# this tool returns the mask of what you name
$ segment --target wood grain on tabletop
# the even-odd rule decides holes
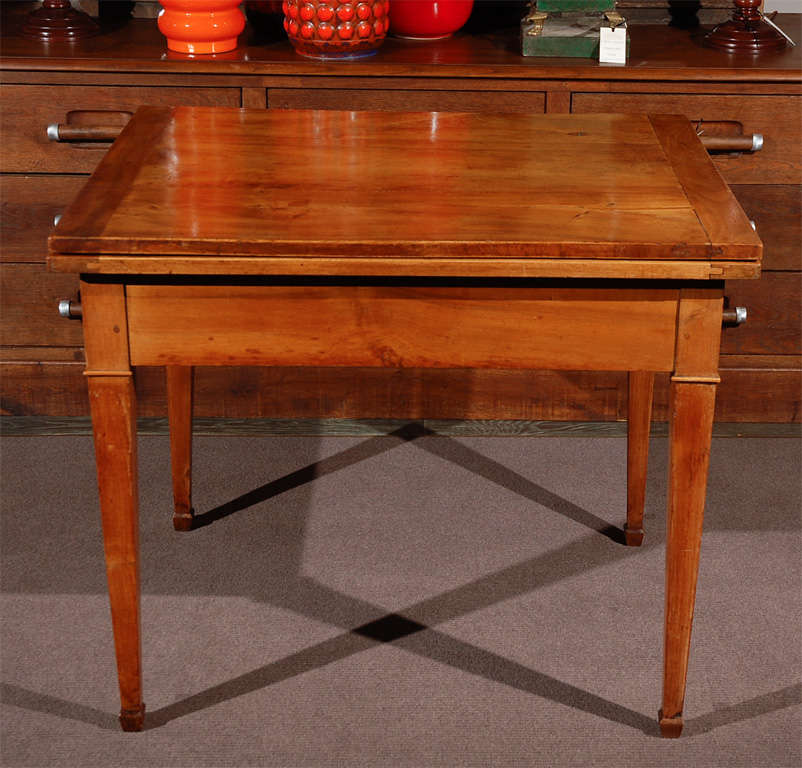
[[[659,142],[647,115],[474,115],[462,113],[375,113],[143,108],[126,128],[51,236],[51,252],[71,253],[157,254],[159,258],[218,255],[444,258],[619,258],[685,260],[760,260],[760,243],[701,146],[687,152],[680,143],[693,132],[683,118],[664,118]],[[735,209],[725,217],[733,229],[711,240],[687,196],[689,186],[696,190],[700,208],[708,196],[723,206],[727,195]],[[680,159],[673,169],[662,147],[678,131],[672,149]],[[252,267],[256,273],[271,269],[257,262]],[[58,254],[51,256],[52,267],[58,268]]]
[[[649,118],[668,158],[670,163],[682,184],[683,190],[707,234],[713,249],[713,258],[720,258],[719,252],[728,254],[730,258],[737,258],[742,249],[744,258],[754,258],[762,253],[762,246],[746,215],[727,184],[722,183],[720,175],[713,165],[706,150],[696,136],[695,129],[688,120],[668,115],[654,115]],[[650,195],[647,187],[642,194]]]

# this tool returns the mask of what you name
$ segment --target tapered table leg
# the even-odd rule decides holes
[[[650,372],[634,371],[629,373],[628,382],[627,501],[627,518],[625,528],[625,537],[627,546],[641,546],[644,536],[643,521],[644,513],[652,403],[653,396],[654,374]]]
[[[142,697],[140,619],[140,599],[136,431],[134,386],[131,377],[103,376],[89,376],[89,392],[92,414],[106,565],[121,701],[120,723],[124,731],[142,730],[145,709]]]
[[[142,697],[142,666],[140,618],[139,533],[138,508],[136,402],[129,356],[125,293],[123,286],[81,281],[89,397],[92,417],[105,557],[121,702],[120,724],[125,731],[137,731],[143,728],[145,706]]]
[[[683,726],[683,711],[699,559],[716,391],[719,380],[718,371],[723,303],[723,283],[713,283],[708,287],[690,287],[681,289],[678,313],[674,372],[671,379],[669,405],[669,466],[667,520],[663,696],[659,719],[661,732],[664,737],[679,737]]]
[[[173,525],[175,530],[186,531],[193,529],[194,513],[191,501],[192,430],[193,384],[193,368],[189,366],[167,366],[167,393],[174,506]]]
[[[714,383],[694,383],[672,381],[670,397],[670,440],[666,565],[663,699],[659,715],[661,732],[664,737],[679,737],[683,725],[682,714],[686,682],[699,560],[716,387]]]

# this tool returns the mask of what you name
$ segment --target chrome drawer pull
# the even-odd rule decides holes
[[[700,139],[705,147],[709,151],[744,151],[755,152],[760,151],[763,147],[763,134],[756,133],[749,136],[708,136],[700,135]]]
[[[115,140],[122,130],[122,126],[78,126],[54,123],[47,126],[47,136],[50,141],[59,142],[111,142]]]
[[[82,317],[82,307],[81,302],[65,299],[59,301],[58,306],[59,315],[64,318],[71,319],[77,319]]]
[[[746,322],[748,314],[746,306],[737,306],[730,309],[724,309],[722,317],[722,325],[735,326],[740,325]]]

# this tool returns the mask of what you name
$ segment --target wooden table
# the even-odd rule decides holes
[[[676,116],[612,115],[521,115],[438,113],[275,112],[181,107],[139,109],[50,237],[49,268],[80,273],[88,382],[93,420],[106,561],[125,730],[140,730],[144,719],[141,679],[135,395],[132,366],[167,366],[176,529],[192,528],[191,455],[192,365],[222,365],[483,368],[629,371],[630,385],[626,543],[641,544],[653,372],[671,372],[671,391],[663,698],[659,725],[664,736],[680,735],[714,405],[725,277],[758,277],[762,245],[686,119]]]

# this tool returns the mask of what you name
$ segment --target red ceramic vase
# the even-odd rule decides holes
[[[461,28],[467,21],[473,9],[473,0],[392,0],[393,5],[391,31],[396,36],[414,39],[436,39],[448,37]]]
[[[298,53],[311,58],[324,59],[351,59],[373,54],[385,39],[388,27],[388,14],[389,0],[283,0],[284,26],[291,43]]]
[[[158,27],[167,39],[168,48],[173,51],[192,54],[209,54],[226,52],[236,48],[238,35],[242,33],[245,25],[245,17],[239,7],[241,0],[160,0],[163,8],[158,17]]]

